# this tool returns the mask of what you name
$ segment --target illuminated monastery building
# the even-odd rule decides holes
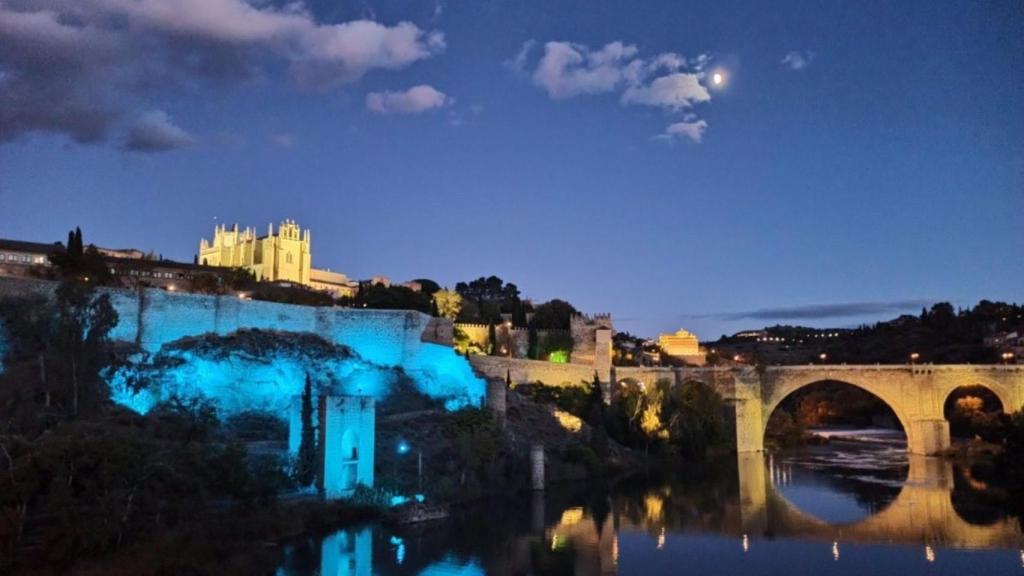
[[[237,223],[231,230],[222,225],[215,227],[212,241],[201,239],[198,258],[201,265],[242,268],[253,273],[257,280],[275,282],[291,282],[327,292],[336,297],[350,296],[354,295],[357,284],[349,280],[346,275],[328,270],[311,268],[311,237],[309,229],[303,231],[294,220],[285,220],[280,225],[276,234],[271,223],[268,227],[267,235],[257,236],[254,228],[239,229]]]

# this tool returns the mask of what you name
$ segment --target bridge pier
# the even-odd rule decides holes
[[[905,431],[907,436],[907,449],[909,453],[914,454],[928,456],[939,454],[951,447],[949,422],[944,419],[922,419],[912,421],[907,424],[909,429]]]
[[[760,376],[750,368],[736,375],[736,380],[734,386],[734,399],[736,443],[738,453],[759,452],[764,451],[764,438],[765,428],[767,424],[764,406]]]

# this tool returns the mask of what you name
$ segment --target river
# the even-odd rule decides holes
[[[846,442],[842,437],[829,444],[786,453],[733,456],[721,462],[684,466],[675,474],[634,478],[613,486],[562,486],[502,503],[482,504],[455,511],[450,520],[413,529],[392,530],[377,523],[343,530],[323,538],[309,538],[289,545],[279,576],[422,575],[635,574],[649,576],[676,574],[749,576],[823,574],[850,575],[996,575],[1024,573],[1024,541],[1019,520],[1002,512],[999,492],[973,476],[969,469],[941,460],[908,456],[899,442]]]

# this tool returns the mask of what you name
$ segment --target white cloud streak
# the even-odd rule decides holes
[[[780,63],[782,65],[790,70],[797,71],[807,68],[814,59],[814,53],[809,51],[791,51],[784,56]]]
[[[365,103],[368,110],[375,113],[385,115],[399,114],[404,115],[421,113],[441,108],[453,104],[454,100],[443,93],[428,85],[418,85],[403,91],[372,92],[367,94]]]

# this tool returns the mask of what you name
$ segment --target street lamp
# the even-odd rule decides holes
[[[1004,365],[1010,363],[1014,360],[1014,356],[1015,356],[1013,352],[1003,352],[1001,355],[1002,360]]]
[[[914,352],[910,354],[911,365],[912,364],[914,364],[919,359],[920,355],[919,353],[915,352]]]
[[[819,355],[819,357],[820,361],[824,364],[827,359],[827,354],[823,352]]]

